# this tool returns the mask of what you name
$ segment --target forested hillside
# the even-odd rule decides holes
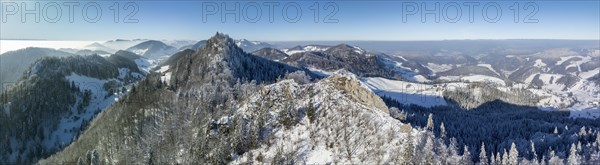
[[[140,69],[133,59],[141,59],[141,57],[132,57],[122,53],[118,53],[107,57],[101,57],[97,55],[81,56],[74,55],[66,57],[44,57],[32,63],[17,82],[9,89],[3,92],[0,98],[0,122],[2,126],[0,132],[4,136],[0,137],[1,146],[0,153],[1,163],[30,164],[61,150],[72,142],[87,125],[94,116],[117,99],[126,94],[129,86],[145,77],[146,73]]]

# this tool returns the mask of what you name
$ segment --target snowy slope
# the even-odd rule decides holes
[[[442,86],[428,85],[424,84],[401,81],[385,79],[386,78],[362,78],[360,82],[367,86],[380,96],[387,96],[397,100],[401,103],[406,104],[412,104],[421,106],[426,107],[441,105],[447,105],[446,101],[443,98],[442,94],[443,90]],[[454,85],[460,85],[458,84],[451,84]]]
[[[126,94],[127,91],[121,91],[119,87],[113,94],[103,88],[105,84],[110,81],[115,81],[119,83],[123,83],[123,78],[127,76],[143,76],[138,73],[131,72],[126,68],[120,68],[120,75],[116,78],[105,80],[79,75],[73,73],[65,78],[68,82],[72,82],[79,88],[81,93],[85,93],[87,91],[91,92],[91,99],[87,106],[82,106],[82,97],[78,97],[77,102],[72,107],[69,113],[61,118],[56,129],[53,130],[48,128],[44,131],[47,133],[46,137],[43,141],[44,147],[49,148],[63,146],[70,144],[77,135],[75,130],[80,130],[85,126],[84,123],[88,122],[97,114],[113,103],[117,101]],[[132,83],[122,86],[127,89],[131,88]]]
[[[403,63],[386,57],[380,57],[380,60],[391,70],[398,73],[405,79],[414,82],[429,82],[430,80],[425,77],[424,76],[419,74],[419,70],[403,66]]]
[[[138,58],[140,59],[135,59],[134,61],[138,66],[138,68],[142,71],[147,74],[152,69],[157,66],[158,66],[158,62],[156,60],[152,60],[144,58]]]
[[[470,82],[489,82],[494,83],[499,85],[504,86],[506,85],[504,81],[504,80],[494,77],[482,75],[473,75],[469,76],[465,76],[460,78],[460,80]]]
[[[433,71],[434,74],[440,72],[444,72],[452,69],[453,67],[453,65],[449,64],[439,64],[428,62],[430,63],[427,63],[426,67],[432,71]]]
[[[506,85],[504,81],[502,79],[495,77],[483,75],[470,75],[468,76],[443,76],[438,78],[439,80],[452,81],[472,82],[481,82],[497,84],[497,85],[504,86]]]
[[[371,164],[381,161],[371,155],[375,152],[382,153],[378,157],[383,160],[391,159],[403,148],[399,144],[403,142],[408,132],[419,134],[424,133],[411,128],[371,105],[365,104],[358,104],[350,99],[347,95],[339,91],[326,80],[314,84],[300,85],[290,80],[285,80],[275,84],[265,86],[262,93],[270,93],[266,96],[255,95],[249,104],[244,104],[236,115],[243,116],[252,116],[257,112],[251,111],[254,102],[267,101],[283,97],[284,91],[289,90],[297,108],[308,107],[311,103],[319,117],[312,121],[307,117],[302,118],[299,123],[289,128],[277,127],[269,132],[273,140],[270,145],[264,145],[256,149],[251,150],[235,159],[231,164],[242,164],[250,162],[271,162],[277,160],[280,154],[291,155],[307,164],[351,163],[361,162],[367,164]],[[275,120],[284,105],[276,104],[269,113]],[[348,130],[353,130],[352,133],[341,134]],[[355,155],[350,158],[343,156],[348,154]],[[268,122],[277,122],[272,119]],[[355,125],[360,122],[362,126]]]

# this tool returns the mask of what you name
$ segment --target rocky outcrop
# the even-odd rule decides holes
[[[362,87],[360,83],[356,80],[348,77],[335,74],[325,80],[325,81],[330,83],[337,89],[341,90],[346,95],[353,100],[360,103],[374,106],[386,113],[388,113],[388,109],[387,107],[381,98],[370,91]]]

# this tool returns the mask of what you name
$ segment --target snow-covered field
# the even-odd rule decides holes
[[[463,81],[474,82],[489,82],[494,83],[499,85],[504,86],[506,85],[504,81],[504,80],[494,77],[482,75],[470,75],[472,76],[467,76],[461,77],[462,82]]]
[[[443,76],[438,78],[439,80],[452,81],[456,81],[475,82],[482,82],[493,83],[501,86],[505,86],[506,85],[504,81],[505,80],[500,79],[500,78],[483,75],[471,75],[469,76]]]
[[[430,80],[423,76],[418,74],[418,69],[414,69],[414,70],[408,67],[403,66],[403,63],[395,61],[390,59],[384,58],[382,61],[385,65],[395,72],[400,73],[403,78],[410,81],[415,82],[429,82]]]
[[[596,118],[600,117],[600,89],[597,88],[597,82],[590,81],[586,80],[587,77],[583,77],[571,87],[566,87],[565,85],[556,83],[559,78],[563,76],[559,74],[533,74],[524,81],[527,83],[531,83],[534,77],[538,75],[540,80],[544,83],[541,87],[541,89],[534,89],[530,88],[529,90],[539,96],[544,97],[538,104],[538,108],[545,110],[566,110],[570,111],[572,117]],[[594,75],[590,73],[585,73],[579,74],[585,76]],[[593,71],[597,71],[600,69],[594,69]]]
[[[567,69],[568,69],[572,67],[576,67],[579,72],[581,72],[581,70],[580,65],[591,61],[592,57],[588,56],[583,57],[581,56],[577,56],[582,59],[580,60],[575,61],[571,61],[571,63],[564,68]]]
[[[386,78],[362,78],[360,82],[364,84],[377,94],[381,96],[387,96],[393,98],[402,103],[407,104],[412,104],[419,105],[424,107],[428,107],[440,105],[447,105],[446,101],[444,100],[442,94],[444,86],[431,85],[401,81],[385,79]]]
[[[596,75],[600,73],[600,68],[595,68],[597,69],[589,70],[591,71],[581,72],[578,76],[584,79],[587,79]]]
[[[431,63],[427,63],[426,67],[432,71],[433,73],[437,73],[447,71],[452,69],[453,67],[453,65],[449,64],[441,64]]]

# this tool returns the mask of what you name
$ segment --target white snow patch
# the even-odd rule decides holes
[[[166,82],[168,84],[170,84],[170,80],[171,78],[172,72],[167,72],[162,76],[161,77],[161,81]]]
[[[161,73],[166,72],[169,68],[171,66],[168,65],[164,65],[166,66],[161,66],[160,69],[157,70],[157,72]]]
[[[496,70],[492,68],[491,64],[476,64],[478,65],[476,66],[485,67],[492,71],[498,75],[500,75]]]
[[[587,79],[596,75],[600,73],[600,68],[598,68],[585,72],[578,73],[580,74],[578,76],[584,79]]]
[[[362,54],[366,52],[361,48],[356,46],[352,46],[355,50],[353,51],[359,54]]]
[[[539,68],[547,66],[541,59],[537,59],[536,61],[535,59],[535,64],[534,65],[535,67],[539,67]]]
[[[581,56],[564,56],[559,58],[561,59],[554,64],[556,65],[560,65],[566,61],[572,58],[579,57],[584,58]]]
[[[325,146],[320,145],[314,150],[310,153],[306,163],[309,164],[327,164],[332,162],[332,157],[333,153],[331,151],[327,150]]]
[[[143,55],[150,49],[148,48],[144,49],[136,49],[131,51],[136,54],[143,56],[141,55]]]
[[[402,56],[398,56],[400,55],[396,56],[397,57],[398,57],[405,61],[409,61],[407,59]]]
[[[531,75],[527,78],[526,78],[525,82],[528,83],[530,83],[534,80],[532,79],[538,75],[539,75],[539,79],[546,84],[555,84],[555,82],[559,79],[563,77],[563,75],[559,74],[552,74],[543,73],[539,74],[535,74]]]
[[[464,81],[477,82],[491,82],[499,85],[504,86],[506,85],[504,81],[504,80],[494,77],[483,75],[473,75],[469,76],[466,76],[459,78]]]
[[[565,70],[566,69],[573,67],[576,67],[579,72],[581,72],[581,70],[580,65],[588,62],[591,61],[591,57],[589,56],[583,57],[579,56],[583,59],[581,60],[575,61],[571,61],[571,63],[569,65],[565,66]]]

